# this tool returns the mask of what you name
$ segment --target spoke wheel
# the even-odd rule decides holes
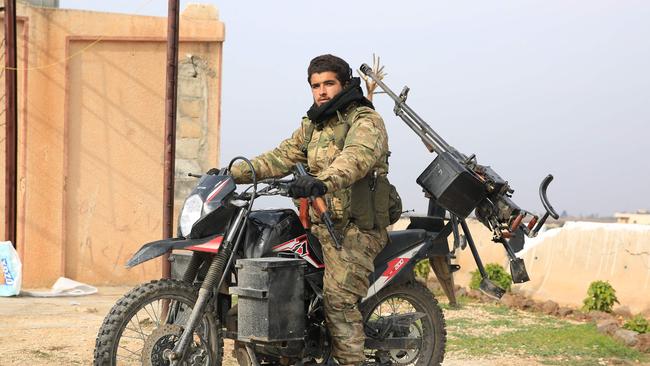
[[[418,314],[422,317],[408,324],[408,329],[393,330],[381,336],[387,338],[400,338],[405,337],[418,339],[418,347],[406,349],[366,349],[365,351],[368,361],[380,363],[390,363],[394,365],[408,365],[419,366],[438,365],[443,362],[446,340],[446,333],[444,317],[435,297],[421,282],[412,282],[406,284],[385,288],[376,295],[363,303],[361,308],[364,320],[370,324],[381,322],[396,316],[406,316],[410,314]]]
[[[196,290],[180,281],[172,280],[158,280],[136,287],[128,293],[114,305],[102,324],[96,341],[94,365],[142,365],[161,366],[169,364],[166,355],[171,351],[178,341],[195,303],[197,294]],[[209,313],[205,313],[193,333],[193,337],[187,350],[183,365],[197,366],[222,364],[223,340],[217,320]]]

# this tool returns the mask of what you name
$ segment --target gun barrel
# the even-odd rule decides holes
[[[406,96],[401,96],[396,94],[381,80],[377,76],[373,71],[371,67],[364,63],[361,65],[360,69],[365,75],[369,77],[388,95],[395,101],[394,113],[399,117],[419,136],[430,151],[432,150],[439,154],[445,152],[449,152],[459,159],[464,160],[465,157],[452,147],[439,135],[411,108],[405,102]]]

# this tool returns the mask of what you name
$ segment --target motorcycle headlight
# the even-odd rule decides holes
[[[180,228],[182,237],[187,237],[190,233],[193,225],[200,219],[202,211],[203,202],[199,196],[195,194],[191,196],[185,201],[180,217]]]

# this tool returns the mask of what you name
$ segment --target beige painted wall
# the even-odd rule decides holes
[[[19,98],[24,104],[20,112],[18,249],[23,262],[24,286],[50,286],[60,275],[94,284],[132,284],[160,276],[160,260],[128,271],[123,268],[126,259],[145,242],[160,239],[162,232],[163,141],[166,51],[166,18],[18,6],[18,14],[25,26],[19,33],[19,44],[25,45],[26,55],[19,62],[25,70],[19,72]],[[188,63],[187,53],[193,55],[191,66],[197,71],[192,75],[179,75],[179,114],[184,117],[178,126],[186,132],[177,134],[180,153],[186,161],[194,159],[193,169],[203,169],[218,165],[220,78],[224,24],[218,21],[216,8],[197,6],[186,10],[181,17],[179,54],[183,65]],[[188,133],[189,124],[197,128]],[[0,157],[4,163],[4,144]],[[177,175],[188,172],[177,169]],[[190,112],[195,104],[201,107]]]
[[[553,300],[562,305],[581,307],[590,283],[597,280],[606,280],[614,287],[621,305],[627,305],[634,314],[650,308],[650,226],[612,223],[568,222],[562,227],[549,230],[532,239],[527,238],[524,250],[518,254],[524,258],[531,281],[526,283],[513,285],[513,289],[538,300]],[[509,270],[508,261],[502,246],[491,241],[491,232],[476,220],[469,220],[468,224],[484,264],[497,262]],[[454,274],[456,284],[467,287],[471,277],[471,272],[477,269],[469,248],[457,253],[456,261],[462,268]],[[404,222],[395,228],[405,227],[408,222]]]

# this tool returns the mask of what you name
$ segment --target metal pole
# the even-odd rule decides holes
[[[179,32],[179,0],[168,0],[167,59],[166,77],[165,132],[164,186],[163,209],[163,238],[171,238],[173,234],[174,183],[175,159],[176,117],[177,96],[178,54]],[[171,278],[171,266],[169,260],[169,252],[163,256],[163,264],[162,271],[163,278]]]
[[[5,111],[6,125],[5,148],[6,167],[5,182],[5,237],[16,246],[16,223],[17,201],[17,86],[16,28],[16,0],[9,0],[5,2],[5,14],[4,18],[5,32],[5,79],[6,95],[5,99],[6,103]]]

